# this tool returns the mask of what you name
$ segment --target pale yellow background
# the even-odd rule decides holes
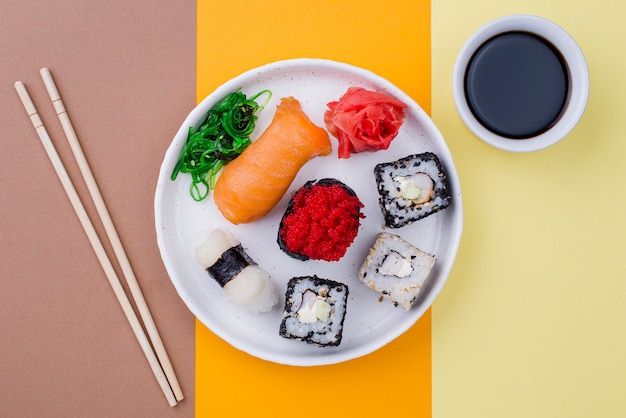
[[[452,276],[433,307],[433,417],[626,417],[626,194],[626,38],[625,34],[626,2],[619,0],[578,1],[530,0],[432,0],[432,92],[433,116],[452,149],[462,183],[465,213],[465,227],[461,249]],[[473,31],[490,20],[512,13],[531,13],[551,19],[575,37],[588,61],[591,86],[588,106],[579,125],[566,139],[552,148],[531,154],[516,154],[498,150],[477,140],[462,123],[455,110],[450,82],[456,54]]]

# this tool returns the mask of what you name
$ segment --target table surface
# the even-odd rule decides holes
[[[275,416],[292,410],[318,414],[376,416],[403,414],[424,417],[617,417],[626,415],[626,290],[624,250],[626,195],[622,190],[626,176],[626,123],[621,111],[626,108],[626,44],[622,32],[626,4],[617,1],[407,0],[394,3],[320,0],[315,9],[303,1],[254,3],[236,1],[225,4],[207,0],[142,4],[136,2],[4,1],[0,18],[0,96],[4,105],[0,117],[0,258],[3,271],[0,281],[0,408],[3,416],[113,416],[126,417]],[[452,151],[463,191],[464,231],[457,259],[444,290],[426,315],[408,332],[373,354],[338,365],[307,368],[283,366],[256,359],[229,346],[196,321],[176,292],[159,257],[154,226],[153,199],[160,163],[175,132],[195,103],[232,76],[273,60],[313,56],[343,61],[375,71],[407,92],[431,114]],[[466,39],[485,22],[513,13],[535,14],[556,22],[574,37],[588,61],[591,86],[588,104],[580,123],[563,141],[544,151],[521,154],[504,152],[479,141],[461,122],[452,100],[451,79],[455,58]],[[38,73],[44,65],[51,70],[174,365],[186,398],[174,408],[168,407],[12,85],[24,81],[73,179],[81,178]],[[84,184],[75,182],[80,196],[88,196]]]

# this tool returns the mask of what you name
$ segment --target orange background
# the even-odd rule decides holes
[[[199,0],[197,14],[197,98],[198,102],[225,81],[247,70],[278,60],[303,57],[333,59],[368,69],[386,78],[413,97],[426,111],[430,113],[430,2],[426,0],[389,2],[381,0],[365,2],[324,0],[313,3],[301,1],[254,2],[240,1],[229,2],[227,7],[215,7],[213,2]],[[407,333],[373,354],[341,364],[307,368],[279,365],[257,359],[234,349],[214,335],[198,321],[196,329],[196,417],[217,416],[223,417],[295,415],[358,416],[389,416],[402,414],[417,417],[431,417],[431,313],[430,309]]]

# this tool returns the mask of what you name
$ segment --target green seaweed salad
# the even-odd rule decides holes
[[[237,157],[251,144],[250,136],[254,130],[257,118],[256,113],[262,110],[271,98],[271,92],[266,89],[249,98],[240,90],[231,93],[220,100],[211,108],[198,128],[190,127],[187,139],[170,179],[175,180],[179,173],[190,173],[192,180],[190,187],[190,194],[194,200],[201,201],[207,197],[210,191],[214,188],[218,173],[224,166]],[[268,95],[261,105],[256,100],[263,95]]]

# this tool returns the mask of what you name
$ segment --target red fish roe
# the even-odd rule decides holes
[[[363,205],[356,195],[349,187],[335,179],[323,179],[316,183],[310,182],[297,191],[293,197],[281,222],[278,241],[282,249],[291,256],[303,260],[309,259],[331,261],[337,261],[343,257],[357,235],[360,224],[360,219],[365,217],[360,211]]]

